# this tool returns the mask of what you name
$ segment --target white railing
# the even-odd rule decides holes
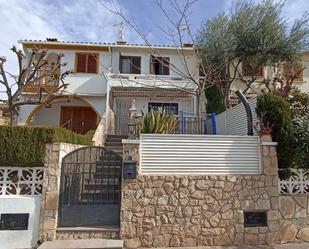
[[[279,186],[279,193],[282,194],[309,194],[309,170],[299,169],[290,169],[292,173],[291,177],[287,180],[280,180],[279,178],[278,188]]]
[[[141,134],[140,139],[140,173],[153,175],[170,174],[176,175],[181,174],[214,174],[218,175],[222,174],[226,175],[231,174],[260,174],[259,136],[231,136],[209,135],[170,134]]]
[[[43,175],[43,167],[33,167],[29,168],[23,167],[0,167],[0,195],[25,195],[30,196],[37,195],[41,195],[42,191]]]
[[[222,135],[247,135],[248,130],[247,127],[247,117],[245,109],[243,104],[241,103],[229,109],[224,112],[219,114],[216,118],[217,130],[217,134]],[[258,120],[255,109],[256,107],[256,98],[253,98],[248,101],[251,108],[253,120],[253,124],[256,128],[258,125]],[[257,132],[255,129],[254,131],[255,135]]]
[[[179,89],[179,87],[182,87],[188,89],[193,89],[195,84],[191,81],[181,77],[168,75],[169,76],[159,75],[151,75],[129,74],[107,74],[108,81],[110,85],[110,86],[115,87],[119,86],[124,87],[135,87],[168,88],[175,88]]]

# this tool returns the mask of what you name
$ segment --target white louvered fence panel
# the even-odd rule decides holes
[[[217,129],[217,134],[222,135],[247,135],[247,118],[245,109],[243,104],[241,103],[231,108],[220,114],[216,117]],[[255,109],[256,109],[256,98],[253,98],[249,100],[249,104],[251,108],[253,120],[253,126],[257,125],[258,121],[258,120]],[[254,133],[256,134],[256,132],[254,129]]]
[[[209,135],[170,134],[141,134],[140,141],[140,168],[141,174],[188,174],[186,175],[195,174],[260,174],[259,138],[256,136],[231,136]]]

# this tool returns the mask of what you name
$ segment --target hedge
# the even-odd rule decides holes
[[[90,132],[85,135],[80,135],[72,132],[64,128],[58,127],[38,127],[16,126],[0,126],[0,166],[10,166],[31,167],[42,166],[44,162],[45,150],[45,145],[49,143],[60,142],[85,145],[91,145],[91,141],[93,132]]]
[[[293,123],[291,113],[290,104],[283,98],[279,96],[272,94],[266,94],[258,96],[257,101],[256,113],[261,120],[265,125],[269,124],[272,128],[272,137],[274,141],[278,142],[277,150],[278,154],[279,168],[287,168],[292,166],[294,153],[293,149],[294,145],[293,132]]]

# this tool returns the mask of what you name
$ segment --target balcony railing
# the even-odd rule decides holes
[[[215,135],[217,134],[216,127],[216,116],[213,112],[213,114],[207,114],[203,113],[200,118],[196,114],[192,114],[184,112],[180,112],[180,114],[178,115],[174,115],[174,119],[178,122],[177,128],[175,129],[173,133],[176,134],[211,134]],[[138,128],[139,130],[139,125],[137,124],[141,122],[141,117],[138,117],[135,121],[136,125],[134,129],[133,134],[130,134],[130,130],[127,126],[123,134],[128,134],[130,138],[131,137],[137,136],[137,134],[139,134]]]
[[[38,70],[37,70],[32,82],[23,90],[26,92],[36,92],[43,89],[44,90],[48,92],[52,92],[57,91],[59,84],[59,76],[60,72],[59,68],[54,68],[56,67],[52,66],[47,65]],[[33,73],[33,71],[29,73]]]

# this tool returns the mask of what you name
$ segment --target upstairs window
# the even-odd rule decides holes
[[[160,75],[168,75],[170,74],[170,70],[169,66],[170,58],[168,57],[159,57],[151,56],[150,68],[150,72],[151,74]]]
[[[243,72],[243,76],[263,76],[263,68],[262,66],[256,67],[252,66],[252,65],[249,61],[245,60],[244,60],[242,64]]]
[[[283,74],[294,78],[294,81],[299,82],[303,82],[303,69],[304,69],[302,64],[300,63],[293,63],[295,64],[287,63],[283,63]]]
[[[123,74],[141,74],[141,57],[137,56],[120,56],[120,73]]]
[[[76,72],[79,73],[98,73],[98,58],[99,58],[98,54],[78,53],[76,55]]]

